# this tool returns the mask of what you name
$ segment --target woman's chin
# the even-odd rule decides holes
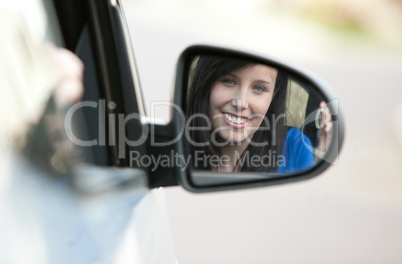
[[[242,144],[246,142],[247,142],[247,137],[243,136],[236,137],[232,136],[230,137],[222,137],[225,143],[226,141],[228,147],[229,146],[237,146]]]

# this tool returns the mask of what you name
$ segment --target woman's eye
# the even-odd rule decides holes
[[[260,86],[254,86],[253,89],[258,92],[264,92],[266,89],[264,87]]]
[[[222,80],[223,83],[231,85],[235,85],[235,81],[234,80],[229,78],[226,78]]]

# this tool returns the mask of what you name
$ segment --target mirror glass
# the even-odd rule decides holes
[[[188,73],[188,83],[186,97],[186,107],[187,129],[186,133],[187,151],[191,158],[193,171],[191,181],[198,186],[205,186],[286,177],[311,169],[324,157],[331,140],[333,122],[328,101],[312,83],[296,73],[273,64],[269,65],[237,58],[201,55],[194,58]]]

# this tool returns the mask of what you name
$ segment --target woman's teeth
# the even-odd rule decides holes
[[[231,115],[227,114],[224,114],[225,116],[230,122],[238,124],[242,124],[246,122],[249,119],[245,118],[235,117]]]

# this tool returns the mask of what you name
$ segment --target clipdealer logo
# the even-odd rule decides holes
[[[184,135],[189,143],[194,146],[205,146],[212,144],[218,147],[229,143],[218,140],[216,136],[219,131],[212,131],[212,124],[209,117],[203,114],[196,114],[190,117],[186,120],[185,115],[180,107],[172,103],[164,101],[151,102],[151,106],[150,117],[145,116],[137,113],[126,115],[122,113],[120,114],[107,113],[107,107],[111,110],[115,109],[116,103],[110,102],[107,106],[105,100],[99,100],[98,102],[90,101],[82,101],[70,107],[66,114],[64,125],[66,134],[70,141],[79,146],[85,147],[96,146],[118,146],[119,151],[118,158],[126,158],[126,145],[134,147],[139,146],[145,143],[150,135],[150,145],[159,147],[172,145],[177,142]],[[154,127],[149,125],[145,120],[155,121],[156,108],[161,106],[168,107],[173,110],[178,112],[181,120],[182,125],[179,132],[176,137],[167,142],[156,142],[155,138]],[[90,108],[97,110],[98,122],[98,137],[90,140],[84,140],[77,137],[74,133],[72,127],[74,115],[83,108]],[[152,166],[175,166],[183,163],[186,168],[190,162],[191,157],[181,157],[176,153],[170,153],[170,155],[162,155],[158,156],[146,155],[141,156],[139,152],[133,151],[130,155],[130,165],[136,166],[138,163],[141,167]],[[190,136],[190,131],[200,131],[211,130],[211,137],[210,141],[204,142],[195,142]],[[126,127],[128,123],[133,121],[137,123],[136,128],[140,129],[137,139],[129,139],[126,134]],[[323,159],[325,153],[314,148],[303,139],[303,142],[307,149],[319,158]],[[273,117],[271,121],[264,116],[265,129],[274,128],[278,120],[284,116]],[[338,99],[327,103],[333,110],[332,116],[338,115]],[[206,125],[202,127],[197,127],[191,126],[191,121],[196,118],[200,118],[204,120]],[[312,122],[317,122],[315,116],[314,112],[307,116],[304,124],[301,128],[302,132],[305,125]],[[264,144],[269,144],[268,140],[265,142],[253,142],[251,138],[245,135],[245,139],[251,144],[255,146],[260,146]],[[217,161],[225,160],[225,156],[219,157],[204,157],[204,160]],[[201,161],[201,157],[194,154],[194,162]],[[276,140],[276,136],[273,132],[273,137],[270,142],[275,144]],[[106,127],[105,118],[107,118],[108,123],[108,127]],[[108,132],[108,141],[106,138],[106,128]],[[273,163],[281,159],[277,154],[278,158]],[[259,162],[265,162],[262,157]],[[331,163],[337,164],[337,159]],[[338,147],[337,141],[333,146]],[[337,140],[333,136],[331,140]],[[250,157],[256,160],[256,157]],[[337,122],[337,119],[332,122]],[[335,126],[336,130],[339,127]]]

